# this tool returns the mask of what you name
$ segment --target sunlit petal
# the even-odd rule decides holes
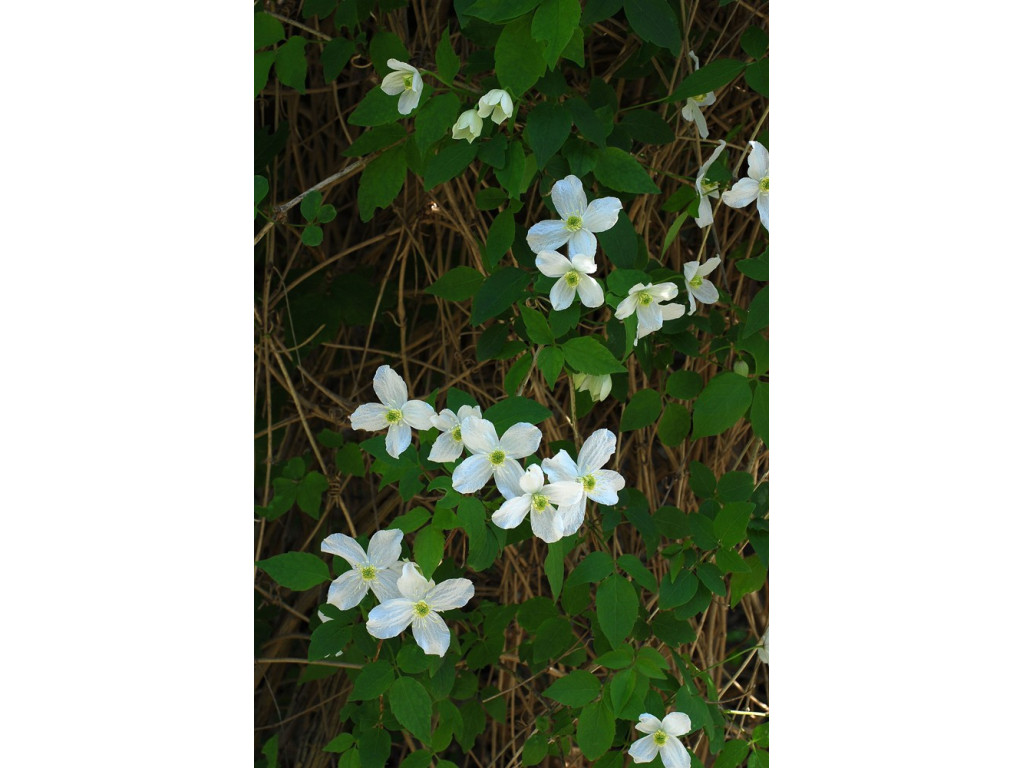
[[[648,763],[653,761],[658,753],[658,749],[654,742],[654,735],[648,735],[634,742],[630,747],[628,751],[629,756],[637,763]]]
[[[425,598],[433,611],[445,611],[463,607],[473,597],[475,590],[472,582],[464,578],[447,579],[426,592]]]
[[[537,427],[526,422],[519,422],[508,428],[497,444],[508,455],[517,459],[523,458],[537,451],[539,447],[542,435]]]
[[[404,533],[398,529],[390,529],[376,532],[370,539],[367,552],[369,562],[377,568],[387,568],[399,560],[401,556],[401,544]]]
[[[689,768],[691,761],[690,755],[687,752],[679,739],[672,735],[667,735],[666,742],[661,748],[660,752],[665,768]]]
[[[428,429],[432,427],[432,417],[436,414],[430,405],[423,401],[415,400],[410,400],[401,408],[404,420],[408,422],[411,426],[417,429]]]
[[[353,428],[363,430],[374,431],[384,429],[389,426],[385,415],[389,409],[387,406],[376,403],[361,404],[351,415],[350,420]]]
[[[581,302],[585,306],[593,308],[603,305],[604,301],[604,293],[599,283],[593,278],[587,275],[580,275],[580,281],[577,287]]]
[[[505,501],[498,510],[493,513],[492,518],[494,524],[503,529],[513,529],[523,522],[531,507],[531,494],[525,494]]]
[[[404,598],[397,598],[382,602],[370,611],[366,625],[367,632],[372,636],[381,639],[385,639],[397,636],[411,623],[415,615],[413,607],[414,601]]]
[[[352,570],[344,573],[332,582],[328,591],[327,602],[335,606],[340,610],[346,610],[355,606],[361,601],[368,591],[368,583],[362,579],[361,573],[357,570]]]
[[[673,712],[666,715],[662,722],[662,727],[668,735],[676,737],[684,735],[691,730],[691,721],[688,715],[682,712]]]
[[[341,533],[336,533],[325,538],[321,545],[321,551],[333,554],[343,558],[354,567],[364,564],[368,561],[366,553],[356,540],[351,537]]]
[[[757,198],[759,191],[758,182],[750,178],[744,178],[736,182],[730,190],[723,192],[721,196],[724,203],[729,206],[735,208],[742,208]]]
[[[576,481],[580,475],[577,465],[563,448],[552,458],[546,458],[542,460],[542,468],[551,482],[568,481]]]
[[[569,285],[563,275],[553,286],[550,293],[550,298],[553,310],[562,310],[568,308],[571,304],[576,295],[577,289]]]
[[[463,419],[461,429],[463,442],[472,453],[489,453],[498,447],[498,438],[493,423],[487,420],[473,416]]]
[[[504,462],[494,470],[494,476],[496,485],[500,493],[507,499],[511,499],[521,495],[521,490],[518,482],[524,473],[524,470],[518,462],[510,458],[506,458]]]
[[[613,470],[600,469],[591,473],[594,477],[596,482],[593,489],[587,492],[587,496],[598,503],[608,506],[616,504],[618,500],[618,492],[624,488],[625,481],[621,474]]]
[[[435,613],[430,613],[422,618],[416,618],[413,622],[413,635],[417,644],[426,654],[443,656],[450,644],[450,632],[442,618]]]
[[[592,232],[601,232],[611,229],[616,223],[619,213],[622,209],[622,203],[618,198],[606,197],[592,201],[587,208],[583,216],[583,227]]]
[[[569,241],[572,233],[565,227],[565,223],[560,220],[546,220],[533,225],[527,233],[527,242],[532,251],[536,253],[543,251],[554,251]]]
[[[582,217],[587,207],[587,200],[580,179],[573,175],[569,175],[563,179],[554,183],[551,192],[552,202],[556,210],[563,220],[573,215]]]
[[[493,475],[493,466],[486,455],[478,454],[466,458],[454,471],[452,477],[452,486],[455,491],[465,494],[474,493],[483,487]]]
[[[411,443],[411,429],[408,424],[402,423],[391,425],[388,429],[385,439],[386,450],[388,454],[397,459],[401,454]]]
[[[577,463],[581,475],[587,475],[606,465],[614,452],[616,447],[616,435],[607,429],[598,429],[585,440],[580,450]]]
[[[560,277],[573,269],[573,264],[563,255],[555,251],[543,250],[538,253],[535,260],[535,264],[542,274],[548,277],[556,278]]]

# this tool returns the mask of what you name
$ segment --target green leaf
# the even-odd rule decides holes
[[[337,753],[345,752],[353,746],[355,742],[354,737],[349,733],[342,733],[333,739],[324,747],[324,751],[328,752]]]
[[[266,759],[266,768],[277,768],[278,744],[279,734],[275,734],[268,739],[261,749],[261,753]]]
[[[587,705],[583,708],[578,719],[577,732],[577,741],[584,756],[589,760],[593,761],[605,754],[611,746],[615,736],[615,717],[602,700]]]
[[[651,179],[647,172],[631,155],[616,147],[607,147],[598,152],[594,174],[597,179],[608,188],[622,192],[660,194],[660,189]]]
[[[407,134],[404,126],[396,123],[373,127],[363,132],[347,149],[343,150],[342,154],[348,157],[364,156],[385,148],[405,139]]]
[[[261,568],[278,584],[289,589],[300,591],[309,589],[326,581],[330,581],[330,574],[326,563],[318,557],[310,553],[298,552],[288,552],[255,563]]]
[[[260,52],[255,54],[254,66],[255,90],[254,97],[258,96],[261,91],[266,87],[271,67],[276,57],[276,51],[274,50]]]
[[[689,485],[694,494],[700,498],[705,499],[710,498],[714,495],[717,485],[717,481],[714,475],[707,466],[698,461],[691,461],[689,467]]]
[[[544,314],[523,304],[520,309],[528,336],[534,344],[543,345],[550,345],[554,343],[554,337],[549,324]]]
[[[769,96],[769,66],[768,59],[765,58],[748,66],[745,72],[745,80],[748,86],[753,90],[766,98]]]
[[[721,596],[726,596],[726,588],[723,580],[721,571],[714,564],[706,563],[699,563],[696,567],[696,572],[699,579],[703,585],[714,594]]]
[[[574,636],[569,620],[563,616],[555,616],[544,621],[538,629],[536,638],[533,644],[533,659],[534,663],[556,658],[566,650],[572,643]]]
[[[662,246],[661,255],[664,256],[674,241],[677,236],[679,231],[689,216],[685,211],[675,219],[667,232]]]
[[[757,59],[764,55],[768,48],[769,40],[768,34],[760,28],[751,26],[746,29],[741,36],[740,40],[740,44],[743,50],[751,57]]]
[[[314,630],[310,638],[310,644],[308,652],[309,661],[336,657],[349,642],[352,634],[352,626],[340,620],[335,620],[323,623]]]
[[[522,16],[504,27],[497,41],[494,51],[496,73],[501,85],[515,96],[522,97],[537,81],[545,73],[546,65],[541,46],[531,36],[531,18]]]
[[[554,68],[562,52],[578,27],[581,16],[580,0],[542,0],[534,15],[531,30],[533,39],[543,44],[543,57],[549,68]]]
[[[609,553],[602,551],[596,551],[588,554],[570,573],[566,581],[566,587],[587,583],[594,583],[602,580],[612,573],[614,566],[614,561]]]
[[[355,51],[355,42],[338,36],[326,44],[323,49],[321,56],[325,82],[330,84],[338,77],[348,64]]]
[[[378,87],[373,87],[364,97],[357,107],[347,118],[347,124],[361,126],[375,126],[393,123],[404,117],[397,110],[398,99],[385,93]]]
[[[408,62],[410,57],[408,50],[400,38],[392,32],[378,29],[370,41],[369,50],[370,57],[379,75],[386,76],[391,70],[387,62],[393,58],[403,62]]]
[[[594,661],[596,665],[605,667],[611,669],[622,669],[634,664],[634,654],[633,649],[629,646],[625,647],[620,647],[603,654]]]
[[[644,565],[640,558],[630,553],[626,553],[619,556],[616,562],[618,567],[627,574],[633,577],[634,581],[638,583],[646,589],[652,592],[657,592],[658,588],[657,582],[654,576]]]
[[[421,568],[425,578],[430,579],[443,558],[445,539],[444,535],[431,526],[422,530],[416,535],[413,548],[415,561]]]
[[[358,760],[354,764],[360,768],[383,768],[390,755],[391,747],[391,737],[389,732],[382,728],[370,728],[362,733],[357,739],[358,747]]]
[[[515,19],[532,10],[539,4],[540,0],[477,0],[463,13],[490,22],[502,22]]]
[[[639,604],[635,589],[628,580],[617,574],[612,574],[598,586],[596,601],[598,622],[601,629],[613,647],[622,643],[631,631],[637,619]]]
[[[489,230],[484,253],[488,268],[493,270],[513,245],[515,233],[515,222],[513,212],[509,207],[496,216]]]
[[[279,20],[263,12],[254,13],[254,36],[255,50],[269,46],[285,38],[285,33],[282,25]]]
[[[503,384],[503,388],[507,396],[514,396],[531,369],[533,358],[532,354],[524,354],[511,366],[508,372],[505,376]]]
[[[317,213],[317,223],[328,223],[332,221],[336,218],[337,212],[336,207],[330,204],[324,204]]]
[[[460,101],[454,93],[446,93],[429,100],[417,110],[415,120],[415,132],[414,137],[417,147],[421,153],[426,153],[429,147],[443,137],[449,134],[457,117],[460,106]]]
[[[260,175],[254,175],[254,204],[258,205],[269,192],[269,183],[267,179]]]
[[[748,753],[749,748],[746,742],[739,740],[726,741],[721,751],[718,754],[712,768],[736,768],[742,764]]]
[[[611,229],[596,234],[603,251],[617,268],[608,275],[608,287],[612,292],[625,296],[631,287],[638,282],[646,283],[651,281],[646,273],[632,268],[637,266],[638,246],[639,239],[632,223],[627,216],[620,214],[615,224]],[[631,279],[620,284],[621,272],[631,274]]]
[[[443,148],[435,155],[428,157],[423,179],[424,189],[429,190],[442,183],[448,182],[463,172],[476,155],[477,147],[465,141],[457,141]]]
[[[538,167],[543,168],[546,164],[560,149],[571,132],[572,120],[567,110],[561,105],[549,102],[543,102],[530,111],[526,121],[525,136],[537,159]],[[578,0],[569,0],[579,10]]]
[[[283,84],[296,90],[300,93],[305,93],[305,82],[307,71],[307,62],[304,51],[306,40],[300,36],[292,36],[283,45],[279,47],[275,61],[275,70],[279,79]]]
[[[368,164],[360,176],[357,196],[360,219],[364,222],[369,222],[377,208],[386,208],[395,200],[405,182],[407,166],[404,146],[400,145],[385,152]]]
[[[754,280],[763,282],[769,280],[769,266],[767,261],[762,258],[753,258],[751,259],[746,259],[735,262],[736,268],[743,274]]]
[[[664,675],[660,673],[669,669],[669,663],[658,651],[650,647],[641,647],[637,653],[637,669],[648,677],[659,679],[665,679]]]
[[[724,474],[718,481],[718,487],[717,491],[719,499],[724,502],[746,501],[754,491],[754,479],[750,473],[741,471],[734,471]]]
[[[765,583],[767,572],[760,558],[755,554],[744,559],[745,564],[749,567],[749,573],[739,572],[733,574],[731,578],[731,588],[730,607],[735,607],[744,596],[760,589]]]
[[[400,724],[424,743],[429,743],[431,731],[431,723],[432,703],[429,695],[421,683],[410,677],[402,677],[395,681],[388,693],[388,701],[393,714]]]
[[[460,67],[460,61],[454,50],[450,40],[450,35],[447,27],[445,27],[436,51],[435,58],[438,76],[441,81],[450,86],[453,82],[455,76],[458,72]]]
[[[681,444],[688,434],[691,426],[690,411],[683,405],[671,402],[666,404],[657,432],[659,439],[667,446],[676,446]]]
[[[609,689],[610,695],[609,697],[613,712],[616,716],[621,716],[623,709],[628,702],[636,686],[637,680],[637,672],[633,669],[628,669],[613,675]]]
[[[322,496],[329,486],[327,478],[319,472],[313,470],[300,481],[297,489],[296,502],[301,510],[315,519],[319,519]]]
[[[767,448],[769,443],[768,439],[769,431],[768,421],[769,417],[769,397],[768,382],[758,381],[755,386],[750,414],[750,422],[755,435],[761,439]]]
[[[627,20],[639,37],[669,50],[676,57],[680,56],[681,42],[679,21],[666,0],[624,0],[623,4]]]
[[[526,157],[522,142],[514,141],[509,144],[507,151],[507,158],[503,167],[495,170],[495,177],[508,193],[509,197],[517,199],[522,192],[523,178],[526,168]]]
[[[593,673],[582,670],[576,670],[557,680],[543,692],[543,695],[568,706],[580,707],[594,700],[601,692],[602,687],[601,683]]]
[[[484,276],[475,269],[465,266],[457,266],[444,274],[434,283],[425,289],[425,293],[443,298],[452,301],[463,301],[475,295],[484,280]]]
[[[620,431],[625,432],[645,427],[654,423],[660,414],[662,407],[661,398],[657,390],[645,389],[636,393],[625,407],[620,424]]]
[[[322,202],[322,193],[317,190],[313,190],[302,199],[300,205],[300,211],[304,219],[308,222],[313,222],[315,221]]]
[[[612,16],[620,10],[622,6],[622,0],[587,0],[581,19],[582,23],[588,25],[602,21]]]
[[[732,372],[723,372],[711,379],[694,404],[693,413],[693,439],[720,434],[735,424],[743,415],[751,403],[752,394],[747,379]]]
[[[698,587],[698,581],[695,575],[689,571],[683,571],[677,575],[675,579],[671,579],[667,573],[663,576],[660,586],[658,604],[660,609],[669,610],[684,604],[694,597]]]
[[[512,425],[520,422],[524,422],[536,425],[553,415],[550,410],[531,399],[518,396],[503,399],[483,412],[483,417],[493,423],[499,436]]]
[[[525,290],[533,278],[531,274],[515,267],[505,267],[496,271],[482,283],[475,296],[470,320],[471,324],[478,325],[498,315],[524,296]]]
[[[725,504],[715,517],[713,528],[715,535],[724,547],[732,547],[741,542],[746,536],[746,529],[755,506],[752,502],[730,502]]]
[[[643,109],[636,109],[623,114],[620,124],[626,130],[628,135],[634,140],[650,144],[669,144],[675,139],[675,133],[669,124],[659,115],[654,111]]]
[[[541,372],[549,388],[553,389],[563,368],[564,362],[564,355],[559,349],[552,347],[545,347],[538,352],[537,361],[537,367]]]
[[[522,764],[528,768],[538,764],[547,756],[548,750],[548,737],[541,733],[536,733],[529,737],[524,744],[522,752]]]
[[[557,600],[563,586],[565,567],[564,559],[569,539],[562,539],[548,545],[547,552],[544,562],[544,571],[550,585],[553,598]]]
[[[431,519],[430,511],[422,507],[415,507],[407,513],[394,518],[388,527],[391,528],[397,528],[407,534],[415,531]]]
[[[475,205],[480,210],[492,210],[501,206],[507,199],[507,195],[504,190],[493,187],[478,190],[475,196]]]
[[[626,372],[625,369],[604,345],[591,336],[585,336],[567,340],[561,346],[567,363],[577,372],[598,375]]]
[[[769,313],[768,309],[769,303],[769,286],[765,285],[758,292],[751,301],[748,311],[747,316],[742,335],[745,338],[768,326],[769,320]]]
[[[716,551],[715,558],[715,564],[725,573],[750,572],[749,566],[744,562],[743,558],[730,548],[722,548]]]
[[[682,80],[677,88],[666,100],[671,101],[680,101],[690,97],[708,93],[727,84],[742,72],[747,65],[743,62],[731,59],[715,59]]]

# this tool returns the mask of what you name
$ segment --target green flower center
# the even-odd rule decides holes
[[[760,191],[767,192],[769,191],[769,180],[768,176],[764,176],[759,182],[759,187]]]
[[[385,417],[386,421],[390,424],[398,424],[402,419],[402,414],[401,410],[397,409],[390,409],[386,412]]]
[[[567,285],[575,288],[579,284],[580,280],[580,275],[576,270],[568,272],[564,275]]]
[[[654,298],[649,292],[643,291],[638,294],[637,298],[639,303],[644,306],[648,306],[653,302]]]
[[[703,278],[700,274],[695,274],[693,278],[689,282],[690,286],[695,289],[700,288],[703,282]]]
[[[585,491],[589,493],[589,492],[593,491],[596,486],[596,478],[591,474],[582,478],[582,482]]]
[[[451,433],[453,439],[457,442],[462,442],[462,438],[461,427],[460,425],[456,425]]]
[[[706,178],[701,180],[701,187],[705,194],[707,194],[718,189],[720,183],[711,181]]]
[[[413,609],[417,616],[422,618],[427,616],[430,611],[429,605],[425,601],[421,600],[413,605]]]
[[[414,77],[411,73],[403,76],[403,83],[406,90],[412,90],[413,88]]]
[[[549,499],[538,492],[532,496],[532,507],[534,512],[542,512],[549,506]]]
[[[581,216],[571,215],[566,220],[566,228],[571,232],[576,232],[582,229],[583,223]]]
[[[361,567],[361,575],[363,580],[368,581],[373,581],[376,577],[376,567],[372,565],[366,565]]]
[[[699,103],[703,103],[707,98],[707,94],[702,94],[691,97],[695,102]]]
[[[501,465],[504,463],[506,456],[505,452],[499,449],[493,451],[488,457],[489,461],[496,467]]]
[[[667,741],[667,735],[664,730],[658,729],[653,735],[655,744],[659,747],[663,747]]]

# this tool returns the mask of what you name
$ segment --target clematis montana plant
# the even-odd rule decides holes
[[[711,198],[719,198],[718,188],[720,184],[706,180],[706,175],[711,166],[724,150],[726,144],[725,140],[720,140],[718,145],[711,155],[701,167],[695,182],[695,187],[699,197],[698,215],[695,219],[695,223],[702,228],[706,227],[712,223],[713,219],[711,204]]]
[[[512,425],[499,440],[494,426],[490,421],[470,416],[462,421],[461,428],[463,442],[473,455],[464,460],[455,470],[452,477],[452,489],[464,494],[472,493],[482,488],[493,475],[499,491],[507,499],[515,498],[521,494],[519,482],[524,473],[522,466],[515,460],[527,457],[538,449],[542,435],[538,428],[525,422]]]
[[[368,431],[388,429],[385,441],[387,453],[396,459],[411,444],[411,428],[428,429],[433,425],[431,419],[435,414],[433,408],[425,402],[417,400],[409,400],[407,386],[403,379],[387,365],[381,365],[374,375],[373,388],[381,402],[360,405],[349,417],[353,428]]]
[[[564,535],[571,535],[580,528],[584,520],[586,499],[590,499],[604,505],[615,505],[618,500],[618,493],[625,485],[625,479],[617,471],[602,469],[610,460],[616,446],[616,435],[607,429],[599,429],[585,440],[579,452],[578,458],[575,462],[563,448],[554,458],[547,458],[542,461],[543,470],[552,482],[574,482],[582,485],[582,495],[576,503],[561,507]]]
[[[569,259],[557,252],[544,250],[538,254],[535,263],[543,275],[558,279],[549,293],[553,310],[560,310],[568,308],[578,292],[582,304],[590,308],[602,306],[604,302],[604,294],[601,286],[590,275],[598,270],[594,257],[576,253]]]
[[[690,718],[684,713],[671,712],[662,721],[648,713],[641,714],[636,729],[648,735],[636,741],[629,747],[628,754],[638,763],[648,763],[653,761],[657,755],[661,755],[665,768],[688,768],[692,760],[678,737],[687,734],[691,728]]]
[[[696,301],[708,304],[716,302],[719,297],[718,289],[705,277],[719,265],[721,260],[718,255],[702,264],[697,261],[686,262],[683,267],[689,304],[689,316],[696,312]]]
[[[340,533],[330,535],[321,543],[321,550],[343,558],[352,566],[352,570],[345,572],[333,581],[329,589],[327,601],[344,611],[355,606],[363,599],[370,589],[380,601],[398,597],[397,582],[399,575],[392,567],[398,562],[401,552],[401,541],[403,533],[400,529],[377,531],[370,539],[368,551],[364,551],[355,539]]]
[[[685,105],[681,111],[681,115],[686,121],[694,122],[702,139],[708,138],[709,131],[701,109],[714,103],[716,98],[714,92],[703,93],[688,98]],[[695,71],[699,69],[699,61],[695,53],[691,51],[689,55],[693,62]]]
[[[636,312],[638,319],[637,335],[634,344],[635,346],[642,337],[661,329],[664,321],[681,317],[686,310],[679,304],[661,304],[675,298],[678,294],[678,288],[674,283],[644,284],[638,283],[631,288],[628,295],[617,307],[615,317],[622,320]]]
[[[544,221],[532,225],[527,234],[527,243],[534,252],[552,251],[569,242],[569,252],[592,256],[596,255],[597,241],[594,233],[606,231],[614,226],[622,206],[618,198],[611,197],[601,198],[588,203],[580,179],[572,174],[553,184],[551,192],[552,202],[561,219]]]
[[[397,107],[399,114],[408,115],[417,107],[423,90],[423,82],[420,72],[414,67],[406,63],[393,58],[389,58],[387,64],[392,71],[382,79],[381,89],[389,95],[400,95]]]
[[[464,447],[461,430],[461,421],[471,416],[482,419],[482,414],[479,406],[462,405],[457,414],[449,409],[444,409],[438,414],[432,417],[433,426],[442,432],[432,446],[428,459],[440,463],[454,461],[463,454]]]
[[[756,199],[761,221],[767,231],[769,227],[769,158],[767,149],[757,141],[750,141],[751,151],[748,160],[748,178],[742,179],[735,183],[730,190],[722,193],[722,199],[725,204],[734,208],[740,208],[744,207]]]
[[[510,529],[517,527],[529,512],[532,529],[535,535],[547,543],[554,543],[565,536],[563,505],[574,505],[582,498],[583,488],[580,483],[573,481],[566,481],[544,484],[544,476],[540,466],[532,464],[518,482],[524,494],[508,500],[493,514],[492,520],[499,528]]]
[[[464,606],[474,595],[474,587],[468,579],[460,578],[447,580],[437,584],[423,576],[414,563],[407,563],[397,581],[398,597],[384,601],[370,611],[366,626],[368,634],[379,639],[395,637],[411,624],[415,641],[426,654],[443,656],[450,646],[450,631],[439,615],[440,612]]]

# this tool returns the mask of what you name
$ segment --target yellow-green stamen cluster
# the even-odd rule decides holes
[[[505,452],[499,449],[493,451],[489,454],[488,458],[491,464],[495,466],[500,466],[505,460],[506,456]]]
[[[545,496],[539,493],[537,493],[532,495],[532,505],[533,511],[538,512],[544,511],[548,507],[549,499]]]
[[[689,281],[689,285],[695,289],[699,288],[703,282],[703,278],[700,274],[695,274],[693,278]]]
[[[403,83],[406,90],[412,90],[414,81],[414,76],[410,73],[403,77]]]
[[[653,297],[648,291],[643,291],[637,294],[637,299],[639,303],[644,306],[650,305],[654,301]]]
[[[461,427],[460,425],[456,425],[451,433],[453,439],[457,442],[462,442],[462,438]]]
[[[373,581],[376,577],[376,567],[372,565],[365,565],[361,567],[361,576],[364,581]]]
[[[589,493],[589,492],[593,491],[596,486],[596,478],[591,474],[582,478],[582,482],[585,491]]]
[[[583,224],[582,217],[575,215],[570,215],[566,220],[566,228],[571,232],[576,232],[582,229]]]
[[[425,601],[421,600],[413,605],[413,609],[416,614],[421,618],[427,616],[430,611],[429,605]]]
[[[580,274],[575,270],[568,272],[564,275],[567,285],[571,287],[575,287],[579,284],[580,280]]]
[[[719,186],[718,182],[711,181],[704,177],[701,181],[701,186],[704,193],[707,194],[711,192],[716,190]]]
[[[663,730],[659,729],[653,734],[653,738],[655,743],[659,748],[665,745],[667,741],[667,733]]]
[[[386,412],[385,417],[386,421],[390,424],[398,424],[402,419],[402,414],[401,410],[397,409],[390,409]]]
[[[699,103],[703,103],[707,98],[707,94],[694,95],[696,96],[691,97],[695,102]]]
[[[767,192],[769,191],[769,179],[767,175],[759,181],[759,187],[760,191]]]

